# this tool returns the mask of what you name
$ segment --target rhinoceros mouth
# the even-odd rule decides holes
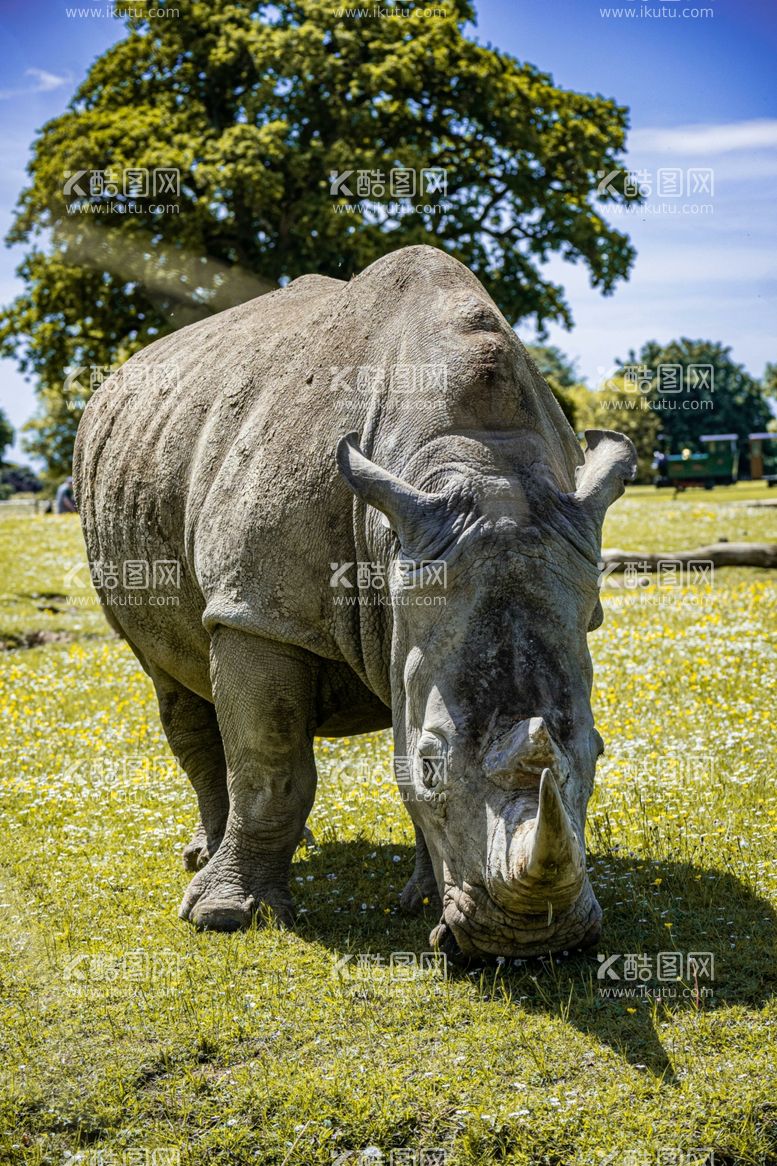
[[[465,956],[497,956],[525,958],[590,947],[600,936],[602,912],[587,879],[579,896],[570,907],[557,913],[550,910],[542,914],[515,914],[507,912],[492,899],[484,887],[467,884],[462,888],[454,885],[446,886],[441,924],[432,934],[434,943],[440,944],[446,930]]]

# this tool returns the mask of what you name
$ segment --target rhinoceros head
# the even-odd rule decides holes
[[[620,434],[593,430],[573,491],[560,489],[549,463],[536,451],[516,465],[508,459],[451,461],[430,489],[418,489],[363,456],[353,434],[341,441],[338,451],[340,470],[355,493],[384,516],[394,533],[393,553],[400,568],[392,580],[391,680],[395,752],[410,812],[426,841],[443,905],[442,921],[432,934],[432,941],[468,954],[535,955],[592,943],[599,935],[601,912],[586,874],[584,832],[586,811],[602,741],[594,726],[590,702],[592,671],[586,634],[602,622],[598,593],[598,563],[604,514],[636,470],[632,443]]]

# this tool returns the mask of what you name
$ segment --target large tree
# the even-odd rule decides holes
[[[6,448],[13,444],[15,436],[14,430],[4,411],[0,408],[0,465],[4,462]]]
[[[771,432],[777,432],[777,398],[777,363],[770,362],[766,365],[762,381],[764,393],[767,398],[775,410],[770,419],[767,426],[767,430]]]
[[[734,433],[745,439],[750,432],[765,430],[772,417],[767,401],[768,384],[759,382],[731,357],[730,347],[718,342],[682,338],[663,345],[653,340],[644,344],[638,356],[631,352],[627,361],[617,362],[625,369],[631,398],[642,397],[659,418],[661,438],[668,450],[678,452],[685,447],[695,447],[701,434]]]
[[[0,351],[13,352],[47,397],[36,452],[49,455],[48,430],[64,422],[68,449],[79,411],[53,399],[76,367],[111,366],[159,335],[310,271],[346,278],[396,246],[425,242],[448,249],[476,272],[509,319],[572,322],[563,289],[543,273],[543,262],[554,252],[587,266],[592,283],[607,294],[628,274],[635,253],[627,239],[599,214],[598,202],[628,200],[622,184],[597,181],[620,167],[628,112],[610,99],[559,89],[546,73],[464,36],[464,25],[475,16],[469,0],[452,0],[434,17],[408,0],[413,17],[342,16],[320,0],[209,0],[185,5],[179,19],[130,17],[126,37],[95,62],[64,115],[46,125],[34,145],[29,177],[8,242],[29,245],[19,272],[27,288],[0,317]],[[360,198],[347,171],[388,172],[394,168],[442,169],[448,188],[392,203],[389,191]],[[82,169],[119,177],[129,169],[180,169],[180,195],[165,199],[92,191]]]

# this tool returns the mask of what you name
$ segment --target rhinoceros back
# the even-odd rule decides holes
[[[294,572],[294,547],[310,555],[314,533],[333,519],[322,510],[337,483],[332,450],[340,430],[323,415],[330,400],[313,401],[307,366],[317,364],[307,348],[330,301],[345,286],[339,281],[311,275],[287,288],[211,317],[155,342],[124,364],[90,399],[79,427],[74,460],[76,493],[90,562],[119,565],[132,562],[146,563],[153,584],[153,564],[178,563],[178,586],[122,596],[100,589],[108,614],[143,659],[208,661],[208,624],[249,622],[255,630],[298,639],[304,632],[293,612],[287,613],[293,626],[286,626],[276,578]],[[325,635],[307,646],[337,655]],[[295,540],[292,528],[308,525],[308,535]],[[347,542],[350,508],[340,525]],[[305,596],[304,580],[299,579],[298,594]]]
[[[561,488],[572,488],[579,447],[559,408],[506,322],[471,272],[438,248],[409,247],[385,256],[349,282],[308,275],[286,287],[166,336],[131,358],[89,401],[79,429],[73,473],[90,561],[112,562],[176,560],[181,566],[176,605],[159,606],[153,593],[141,605],[113,605],[104,589],[101,595],[109,614],[143,662],[156,661],[196,691],[208,692],[208,636],[219,623],[297,645],[328,659],[346,662],[368,681],[366,659],[382,613],[333,606],[330,566],[369,557],[368,516],[338,476],[333,450],[341,435],[356,430],[367,453],[393,472],[420,482],[470,433],[469,446],[486,447],[492,436],[533,459],[540,448]],[[365,392],[361,370],[386,370]],[[406,369],[422,370],[417,385],[409,392]],[[423,372],[444,367],[444,382]]]

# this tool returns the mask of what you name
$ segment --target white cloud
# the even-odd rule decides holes
[[[653,153],[674,152],[709,157],[741,150],[773,149],[777,147],[777,119],[757,119],[740,122],[717,124],[699,124],[667,128],[649,127],[634,130],[629,134],[629,150]]]
[[[70,76],[59,76],[42,69],[31,67],[26,70],[24,76],[33,78],[33,83],[25,87],[7,90],[0,90],[0,100],[6,100],[14,98],[52,91],[66,84],[71,80]]]
[[[37,81],[34,91],[43,92],[58,88],[64,84],[69,80],[69,76],[59,76],[48,72],[44,70],[33,67],[26,70],[25,75],[34,77]]]

